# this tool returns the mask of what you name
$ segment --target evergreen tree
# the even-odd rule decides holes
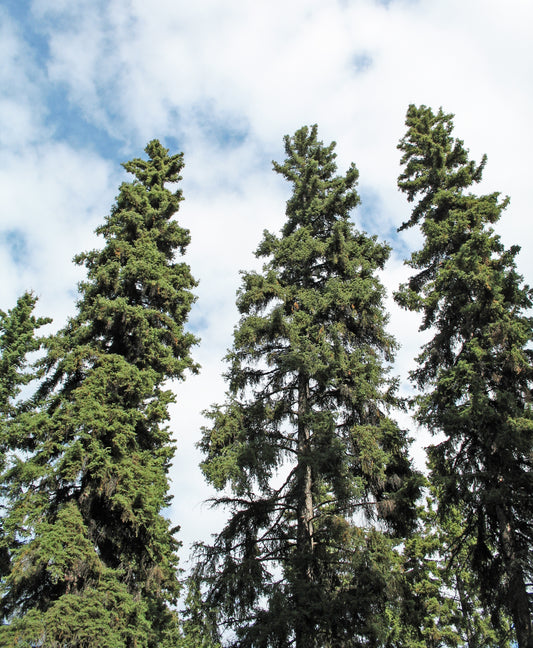
[[[39,327],[52,321],[48,318],[36,318],[33,314],[37,299],[32,293],[26,293],[18,299],[15,307],[7,313],[0,311],[0,410],[4,430],[7,422],[15,419],[17,413],[27,406],[23,398],[21,402],[19,398],[22,388],[36,378],[38,373],[35,366],[29,366],[28,355],[40,349],[42,341],[36,337],[35,332]]]
[[[431,480],[437,495],[440,516],[443,520],[455,506],[464,517],[449,549],[450,569],[467,550],[470,567],[477,573],[485,604],[491,608],[495,624],[505,610],[510,616],[519,648],[533,647],[532,621],[533,539],[533,418],[531,409],[532,359],[532,320],[525,315],[532,303],[532,294],[516,271],[515,258],[519,250],[516,245],[506,250],[492,226],[498,221],[509,200],[500,200],[499,193],[478,196],[466,191],[481,179],[486,157],[479,165],[470,160],[462,141],[453,137],[453,115],[411,105],[407,113],[407,133],[400,143],[404,168],[398,185],[415,204],[410,219],[401,229],[419,224],[424,237],[423,248],[413,254],[408,264],[417,271],[396,296],[402,306],[423,313],[422,329],[434,330],[433,338],[423,347],[412,379],[423,393],[418,400],[417,420],[445,436],[443,441],[430,448]]]
[[[186,369],[197,369],[189,353],[196,339],[183,328],[194,298],[191,292],[195,282],[186,263],[174,261],[176,252],[185,253],[190,234],[172,219],[182,199],[180,189],[171,192],[165,184],[179,182],[183,155],[170,156],[156,139],[147,145],[148,160],[135,159],[123,165],[136,179],[122,184],[117,200],[107,220],[96,232],[104,238],[104,248],[79,255],[75,261],[86,266],[89,277],[81,284],[77,313],[48,343],[43,367],[47,372],[30,419],[9,442],[13,451],[4,474],[7,514],[5,523],[20,542],[10,555],[10,569],[1,586],[5,619],[0,631],[1,645],[30,646],[121,648],[174,645],[179,633],[172,607],[179,593],[175,531],[161,512],[169,505],[167,472],[175,449],[166,423],[173,394],[163,386],[168,379],[183,379]]]
[[[11,448],[17,444],[12,441],[18,437],[20,429],[24,427],[31,405],[27,398],[21,398],[21,392],[30,382],[39,376],[35,363],[30,363],[28,355],[39,350],[42,341],[34,335],[37,329],[52,320],[45,318],[36,318],[33,314],[37,298],[30,293],[26,293],[18,299],[15,307],[7,313],[0,311],[0,498],[2,514],[0,521],[0,579],[9,573],[11,552],[18,540],[10,534],[3,521],[6,493],[4,489],[2,476],[10,461]],[[0,612],[0,619],[4,615]]]
[[[493,627],[490,617],[479,598],[479,583],[469,564],[468,557],[472,542],[461,547],[459,553],[455,556],[453,570],[449,567],[445,550],[463,531],[461,527],[463,517],[457,508],[450,509],[445,520],[439,519],[433,506],[434,502],[430,492],[424,509],[419,512],[420,528],[407,539],[402,552],[404,583],[404,592],[401,598],[401,615],[402,639],[399,645],[403,648],[456,648],[460,646],[471,648],[510,648],[508,626],[505,621],[498,627]]]
[[[408,439],[387,414],[388,408],[397,404],[394,381],[386,376],[396,343],[384,330],[383,288],[377,277],[389,254],[389,247],[354,229],[349,213],[358,203],[356,167],[352,164],[344,176],[336,175],[335,144],[323,146],[314,125],[285,138],[286,160],[273,168],[293,185],[293,193],[287,204],[287,219],[280,237],[266,231],[255,255],[268,259],[261,273],[245,272],[237,303],[242,316],[234,334],[234,344],[227,357],[229,389],[226,402],[209,410],[210,426],[204,429],[201,447],[206,455],[202,467],[208,481],[218,489],[227,491],[216,502],[230,508],[229,521],[211,546],[204,546],[199,570],[209,585],[208,605],[219,608],[222,626],[230,629],[227,642],[238,647],[296,647],[385,645],[392,633],[389,600],[393,595],[394,540],[408,530],[413,520],[413,500],[419,491],[419,476],[412,472],[407,454]]]
[[[190,577],[187,581],[187,594],[185,598],[185,608],[181,614],[181,624],[182,633],[180,641],[175,647],[184,648],[220,648],[220,640],[216,615],[216,610],[212,609],[206,609],[203,603],[200,585],[195,578]]]

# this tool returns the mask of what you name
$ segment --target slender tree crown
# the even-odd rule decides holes
[[[10,418],[14,418],[19,410],[25,406],[24,402],[16,403],[22,388],[37,377],[37,373],[34,367],[28,367],[28,355],[40,348],[42,341],[36,337],[35,333],[38,328],[52,321],[48,318],[36,318],[33,314],[37,299],[32,293],[26,293],[18,299],[15,307],[7,313],[0,311],[0,410],[4,418],[4,423]]]
[[[10,462],[11,449],[16,446],[21,452],[26,448],[17,444],[31,409],[31,400],[21,397],[21,391],[37,378],[39,373],[35,365],[27,357],[40,348],[42,341],[36,335],[37,329],[52,320],[45,318],[36,318],[33,313],[37,299],[32,293],[26,293],[18,299],[15,307],[7,313],[0,311],[0,475],[3,475]],[[17,540],[9,526],[5,521],[9,491],[4,482],[0,480],[0,509],[2,513],[0,521],[0,578],[4,578],[9,573],[11,552],[17,544]],[[0,609],[0,619],[4,614],[3,605]]]
[[[265,231],[256,256],[267,259],[262,272],[244,272],[237,303],[241,316],[228,357],[228,400],[206,413],[212,424],[204,429],[201,447],[206,457],[201,467],[210,483],[229,492],[217,501],[231,509],[228,523],[211,547],[203,547],[202,572],[209,585],[209,604],[220,607],[222,621],[236,633],[232,646],[359,646],[381,641],[391,630],[387,616],[387,588],[394,559],[392,537],[408,529],[412,520],[412,501],[418,492],[419,478],[410,471],[405,433],[387,416],[387,409],[396,403],[393,381],[386,374],[396,344],[385,331],[384,290],[376,275],[388,258],[389,247],[354,229],[349,213],[360,202],[355,188],[359,174],[353,164],[344,176],[336,175],[334,144],[323,146],[314,127],[301,129],[285,140],[285,162],[273,168],[293,185],[293,193],[287,204],[287,219],[280,236]]]
[[[122,356],[129,363],[140,369],[151,369],[164,378],[183,378],[184,371],[196,367],[190,356],[190,348],[196,341],[193,335],[184,332],[183,327],[194,299],[191,290],[196,284],[186,263],[174,261],[175,253],[184,254],[190,240],[189,232],[172,219],[183,199],[181,189],[171,192],[165,185],[181,181],[179,173],[183,166],[183,154],[171,156],[155,139],[145,148],[150,160],[135,159],[122,166],[137,179],[133,183],[122,183],[116,203],[105,223],[95,231],[106,240],[105,248],[81,254],[75,258],[76,263],[86,265],[89,279],[80,286],[79,314],[70,325],[77,335],[76,343],[84,343],[87,338],[103,352]]]
[[[515,270],[516,245],[507,250],[491,226],[499,220],[508,200],[500,200],[498,193],[478,196],[464,191],[480,180],[486,157],[479,166],[470,160],[461,140],[454,139],[452,115],[434,113],[429,108],[410,106],[407,115],[407,133],[401,141],[403,172],[399,178],[399,186],[415,204],[410,219],[402,228],[420,224],[424,237],[423,247],[412,255],[408,264],[417,271],[396,296],[401,305],[423,313],[422,329],[433,327],[434,336],[423,348],[411,379],[424,391],[418,401],[418,419],[432,430],[443,432],[446,440],[430,448],[431,479],[437,491],[441,516],[459,505],[465,520],[452,544],[452,561],[466,545],[471,566],[478,572],[485,602],[492,607],[496,621],[500,610],[509,612],[520,648],[533,645],[531,618],[533,608],[531,585],[533,578],[532,546],[533,542],[533,419],[531,407],[533,320],[525,314],[532,304],[532,293]]]
[[[177,540],[162,511],[169,503],[167,472],[175,448],[166,424],[173,394],[162,385],[169,378],[183,378],[185,370],[197,368],[189,353],[196,339],[183,329],[193,298],[194,281],[186,264],[174,261],[175,252],[184,253],[190,235],[172,219],[182,199],[180,189],[172,193],[165,184],[179,182],[183,155],[172,155],[155,140],[147,145],[148,160],[135,159],[124,166],[136,179],[121,186],[117,201],[104,225],[96,230],[105,240],[103,248],[79,255],[76,260],[88,268],[87,280],[81,284],[77,315],[47,343],[47,353],[42,364],[47,373],[35,400],[32,415],[10,440],[10,455],[3,474],[7,503],[6,529],[17,542],[9,554],[9,570],[2,582],[4,625],[0,629],[1,645],[130,648],[175,645],[177,626],[171,606],[178,597]]]

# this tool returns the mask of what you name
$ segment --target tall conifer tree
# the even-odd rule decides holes
[[[0,521],[0,579],[9,574],[11,554],[18,543],[16,535],[5,521],[6,501],[9,501],[9,490],[5,488],[3,476],[9,469],[12,447],[24,450],[19,444],[19,439],[28,422],[34,420],[31,400],[27,397],[21,397],[22,389],[28,389],[28,384],[37,379],[39,373],[35,364],[31,362],[29,356],[40,348],[42,341],[36,335],[37,329],[52,320],[45,318],[36,318],[33,314],[37,298],[30,293],[26,293],[18,299],[15,307],[6,313],[0,310],[0,503],[1,516]],[[0,609],[0,619],[4,617]]]
[[[388,247],[354,228],[349,214],[359,201],[356,186],[359,171],[352,164],[344,176],[336,175],[335,144],[323,146],[315,127],[301,129],[285,140],[286,160],[273,168],[293,185],[293,193],[287,204],[287,218],[280,237],[266,231],[255,255],[268,259],[261,273],[245,272],[237,303],[241,316],[227,360],[229,389],[226,403],[211,409],[201,445],[206,457],[202,465],[207,480],[218,489],[230,489],[217,502],[230,508],[229,521],[211,547],[204,547],[202,569],[209,586],[208,604],[220,608],[221,620],[236,636],[227,640],[236,647],[302,647],[383,645],[393,630],[387,601],[392,597],[393,537],[406,531],[412,519],[412,501],[418,492],[418,476],[412,473],[407,454],[408,439],[388,416],[387,409],[396,403],[394,381],[387,377],[387,367],[396,344],[385,331],[384,290],[377,277],[389,254]]]
[[[440,518],[434,508],[434,499],[429,490],[426,507],[419,514],[420,528],[407,539],[402,550],[402,565],[404,592],[401,597],[400,615],[402,631],[401,639],[397,645],[403,648],[456,648],[461,645],[470,648],[511,648],[512,644],[509,637],[509,626],[506,618],[502,618],[495,628],[487,609],[480,600],[479,578],[471,569],[469,554],[474,540],[466,541],[454,556],[454,567],[450,569],[446,550],[462,532],[463,517],[458,509],[450,509],[445,519]]]
[[[175,449],[167,426],[168,406],[175,398],[163,384],[169,379],[183,379],[186,369],[197,369],[189,353],[196,339],[183,328],[194,298],[191,289],[196,285],[188,266],[174,257],[185,252],[190,234],[173,219],[182,198],[179,188],[173,192],[165,185],[179,182],[183,155],[170,156],[156,139],[147,145],[148,160],[134,159],[123,166],[136,177],[122,184],[115,206],[97,233],[105,238],[104,248],[79,255],[75,261],[88,269],[87,281],[81,283],[77,314],[50,340],[43,366],[47,372],[34,413],[39,423],[22,430],[10,447],[25,450],[12,452],[3,479],[8,492],[7,525],[21,541],[10,557],[10,571],[2,583],[4,625],[0,629],[1,645],[117,648],[174,646],[178,630],[172,607],[178,597],[177,539],[162,511],[169,503],[167,472]]]
[[[533,541],[533,421],[531,406],[531,390],[533,375],[531,343],[533,338],[532,319],[525,314],[532,304],[532,293],[516,272],[515,259],[519,249],[516,245],[506,250],[491,226],[499,220],[507,202],[495,194],[476,196],[467,190],[481,179],[486,157],[479,165],[470,160],[462,141],[453,137],[453,116],[440,111],[435,115],[430,108],[410,106],[406,116],[407,133],[400,143],[404,168],[398,185],[415,204],[410,220],[400,229],[420,225],[424,238],[422,249],[414,253],[408,263],[416,272],[396,297],[404,307],[423,313],[422,329],[435,330],[432,338],[423,348],[412,378],[423,392],[418,401],[418,420],[434,431],[443,433],[445,438],[430,449],[431,479],[437,494],[440,514],[444,520],[450,511],[458,510],[464,515],[450,549],[451,566],[467,550],[470,566],[477,572],[486,604],[491,607],[495,623],[503,609],[510,614],[519,648],[533,647],[532,621]]]

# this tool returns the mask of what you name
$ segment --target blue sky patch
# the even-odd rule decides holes
[[[211,141],[216,144],[219,149],[237,148],[245,142],[249,133],[249,127],[245,119],[238,116],[222,115],[216,111],[214,107],[208,103],[207,105],[197,107],[195,113],[195,118],[204,135]]]
[[[118,163],[122,161],[118,152],[124,144],[110,135],[106,130],[91,123],[80,106],[75,105],[68,97],[67,86],[62,83],[51,83],[47,73],[47,63],[50,55],[46,27],[34,18],[29,0],[4,0],[4,6],[10,16],[16,23],[18,32],[23,39],[34,63],[37,77],[35,81],[40,90],[40,98],[44,105],[46,116],[44,125],[54,133],[54,140],[67,143],[76,149],[89,149]]]
[[[21,35],[24,37],[25,43],[35,54],[35,60],[47,59],[49,54],[48,41],[46,37],[40,29],[33,17],[29,0],[3,0],[2,4],[4,8],[16,23]]]
[[[197,304],[193,304],[189,318],[187,327],[189,331],[196,335],[198,335],[206,331],[209,327],[209,317],[205,314],[205,310]]]
[[[386,216],[383,212],[384,208],[381,197],[377,191],[369,187],[360,186],[359,191],[361,202],[356,209],[355,215],[355,221],[359,223],[361,228],[370,235],[377,235],[380,242],[385,242],[394,247],[395,252],[401,256],[406,256],[410,254],[410,251],[402,240],[398,235],[396,227],[392,222],[387,222]]]
[[[24,232],[19,229],[8,229],[0,232],[0,242],[7,247],[12,261],[18,266],[28,266],[29,252],[27,238]]]
[[[47,99],[48,118],[45,123],[54,130],[55,138],[60,141],[68,143],[75,149],[90,149],[105,157],[118,163],[122,161],[120,151],[124,146],[124,142],[111,136],[108,131],[93,124],[84,117],[82,108],[71,101],[68,97],[64,84],[54,84],[50,89]]]
[[[365,72],[371,68],[373,61],[372,57],[368,54],[364,53],[359,53],[354,55],[352,59],[352,65],[357,73],[361,73]]]

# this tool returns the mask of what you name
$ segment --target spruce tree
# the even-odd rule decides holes
[[[187,581],[187,592],[184,602],[184,608],[181,612],[180,624],[182,633],[180,640],[176,646],[180,648],[221,648],[216,615],[216,610],[213,608],[207,609],[203,604],[201,588],[199,583],[194,578],[190,577]]]
[[[37,379],[39,374],[35,362],[31,362],[29,356],[40,349],[42,341],[36,335],[36,329],[52,321],[47,318],[36,318],[33,314],[37,299],[32,293],[26,293],[18,299],[15,307],[6,313],[0,310],[0,498],[2,515],[0,519],[0,578],[4,578],[9,573],[11,552],[17,544],[17,539],[5,524],[5,503],[8,493],[4,487],[3,475],[9,465],[13,447],[23,450],[16,443],[25,424],[32,406],[29,397],[21,397],[21,393],[32,381]],[[0,609],[0,620],[4,615]]]
[[[401,597],[400,615],[402,632],[399,644],[402,648],[455,648],[462,645],[471,648],[510,648],[508,622],[504,617],[498,627],[494,627],[490,615],[480,599],[479,580],[469,565],[469,554],[473,540],[463,545],[455,556],[453,570],[449,566],[445,549],[453,543],[454,539],[461,536],[463,517],[458,509],[448,511],[446,519],[441,520],[434,509],[434,500],[430,488],[425,507],[420,509],[419,518],[420,528],[407,539],[402,551],[403,593]]]
[[[79,255],[75,261],[88,269],[87,279],[80,284],[77,313],[60,332],[49,340],[42,366],[47,373],[35,399],[32,420],[10,442],[13,451],[4,475],[7,514],[5,524],[20,541],[10,554],[10,569],[2,584],[2,601],[5,617],[0,633],[2,646],[32,646],[121,648],[175,645],[178,629],[173,606],[179,594],[177,540],[168,520],[161,514],[170,502],[167,473],[175,448],[167,425],[169,405],[175,398],[164,382],[184,378],[184,371],[197,369],[189,353],[196,339],[183,329],[194,298],[191,289],[196,285],[188,266],[174,257],[185,252],[190,234],[173,219],[182,198],[180,189],[172,191],[165,185],[179,182],[184,156],[172,155],[155,140],[146,146],[147,160],[135,159],[123,165],[135,180],[123,183],[112,211],[97,232],[104,240],[103,248]]]
[[[445,439],[429,448],[430,477],[437,496],[439,514],[444,521],[450,512],[459,510],[463,517],[448,552],[451,570],[458,560],[467,551],[470,567],[477,574],[485,604],[491,608],[495,624],[504,610],[509,614],[519,648],[533,646],[532,622],[533,538],[533,418],[531,409],[532,361],[532,319],[526,315],[532,304],[532,294],[516,271],[517,246],[506,249],[493,229],[508,202],[496,193],[477,196],[468,190],[481,179],[486,157],[479,165],[470,159],[462,141],[453,137],[453,116],[430,108],[410,106],[406,116],[407,133],[400,143],[404,168],[397,182],[410,201],[415,203],[410,220],[402,225],[402,229],[419,224],[424,236],[423,247],[412,255],[408,263],[416,272],[397,294],[399,304],[423,314],[422,329],[433,331],[433,337],[423,348],[411,378],[422,392],[418,400],[417,419],[432,431],[442,433]]]
[[[0,412],[2,416],[3,431],[7,422],[15,419],[18,412],[25,408],[27,399],[20,399],[21,390],[39,375],[35,366],[30,361],[28,357],[31,353],[39,350],[42,342],[35,334],[38,328],[52,321],[48,318],[36,318],[33,314],[37,299],[32,293],[25,293],[18,299],[15,307],[6,313],[0,310]],[[1,441],[6,441],[5,435]]]
[[[208,481],[223,493],[215,503],[229,507],[229,520],[211,546],[204,546],[199,568],[208,586],[207,605],[218,608],[228,644],[241,647],[298,647],[383,645],[391,635],[390,601],[393,593],[394,542],[410,528],[420,478],[410,467],[407,436],[388,415],[388,408],[397,404],[394,381],[387,374],[396,343],[385,330],[384,290],[377,276],[389,256],[389,248],[372,237],[355,230],[349,214],[358,203],[356,166],[351,165],[345,175],[336,175],[335,143],[324,147],[314,128],[305,127],[285,139],[286,161],[274,164],[274,170],[291,183],[293,191],[286,208],[287,219],[280,236],[266,231],[255,255],[267,259],[261,272],[244,272],[237,303],[241,316],[228,357],[228,400],[207,412],[211,424],[204,429],[201,444],[205,457],[202,467]]]

